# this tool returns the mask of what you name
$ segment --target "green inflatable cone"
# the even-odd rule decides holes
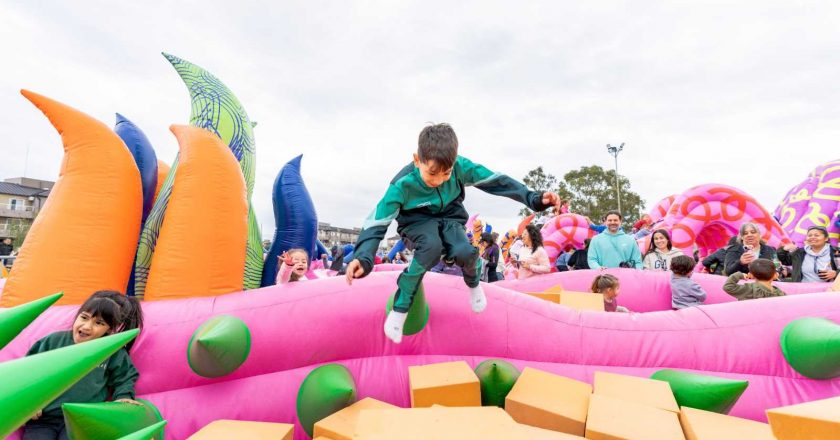
[[[663,369],[652,374],[651,379],[665,381],[669,383],[678,405],[724,414],[728,413],[749,385],[749,381],[727,379],[714,376],[701,375],[670,369]]]
[[[497,406],[503,408],[505,407],[505,399],[508,394],[518,379],[521,373],[516,367],[507,361],[496,359],[489,359],[477,365],[474,371],[480,382],[482,406]]]
[[[783,355],[792,368],[804,376],[813,379],[830,379],[840,376],[840,325],[824,318],[815,318],[809,317],[795,320],[789,323],[781,333],[780,342]]]
[[[356,386],[353,376],[345,366],[338,364],[328,364],[319,367],[310,372],[300,386],[297,398],[297,414],[299,422],[308,435],[312,437],[315,423],[328,416],[356,402]]]
[[[0,311],[0,350],[10,342],[26,327],[50,306],[63,296],[63,291],[46,297],[23,304],[15,307]]]
[[[223,376],[231,373],[244,363],[249,355],[251,343],[250,332],[246,324],[239,318],[228,315],[218,315],[204,322],[194,333],[189,343],[187,353],[189,366],[197,374],[203,377],[212,378]]]
[[[168,421],[164,420],[130,434],[123,437],[118,438],[117,440],[147,440],[158,439],[163,438],[163,429],[167,422]]]
[[[425,299],[424,289],[421,282],[418,288],[411,306],[409,309],[403,331],[403,335],[413,335],[418,333],[424,329],[428,321],[430,312],[428,304]],[[393,309],[394,295],[389,298],[386,308],[386,313],[388,313]]]
[[[127,403],[113,402],[91,403],[66,403],[62,405],[68,440],[110,440],[127,435],[160,422],[162,418],[158,410],[150,402],[140,399],[141,406]],[[162,435],[158,435],[155,439],[162,440]]]
[[[140,330],[134,329],[91,341],[62,348],[7,362],[0,364],[0,391],[0,438],[4,438],[26,422],[38,411],[57,398],[78,381],[137,336]]]

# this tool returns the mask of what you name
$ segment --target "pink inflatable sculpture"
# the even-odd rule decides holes
[[[784,230],[788,233],[791,240],[798,246],[803,246],[807,229],[812,226],[823,226],[828,229],[832,245],[837,245],[840,237],[840,226],[837,222],[840,211],[840,159],[821,165],[812,171],[805,180],[791,189],[776,209],[774,213]]]
[[[655,223],[666,216],[670,207],[678,195],[674,194],[668,196],[657,202],[648,214],[650,218],[652,223]]]
[[[544,247],[551,261],[554,261],[565,247],[570,245],[577,249],[582,249],[584,245],[584,239],[594,237],[595,232],[589,228],[589,224],[585,217],[581,215],[569,213],[556,216],[543,226],[541,233],[543,237]]]
[[[764,409],[840,395],[840,380],[810,380],[796,373],[784,359],[779,346],[779,336],[785,324],[803,316],[817,316],[840,322],[840,294],[820,293],[711,305],[677,311],[630,313],[580,312],[526,295],[509,288],[536,289],[561,282],[570,286],[590,280],[592,272],[575,272],[530,278],[524,281],[484,285],[490,305],[481,315],[470,311],[467,289],[460,277],[428,273],[424,280],[431,313],[426,329],[396,345],[387,340],[382,331],[386,301],[394,290],[397,272],[375,273],[348,286],[342,278],[317,279],[214,297],[151,302],[143,305],[147,323],[134,346],[132,357],[140,373],[138,395],[153,402],[169,422],[166,429],[168,439],[184,439],[213,420],[228,419],[297,423],[296,398],[299,385],[313,368],[324,363],[341,363],[354,374],[359,399],[368,396],[405,407],[409,406],[408,366],[463,359],[473,366],[488,358],[505,358],[520,368],[530,366],[591,383],[595,370],[646,376],[663,367],[750,381],[749,386],[732,411],[733,415],[764,421]],[[240,368],[228,376],[214,379],[199,377],[189,369],[186,353],[191,335],[202,322],[221,313],[236,316],[248,325],[252,338],[251,355]],[[620,303],[636,310],[661,309],[671,295],[661,273],[615,270],[622,282]],[[52,307],[0,352],[0,362],[23,356],[33,342],[51,332],[69,328],[76,306]],[[712,299],[722,299],[711,281],[703,281]],[[297,440],[307,439],[299,424],[294,431]]]

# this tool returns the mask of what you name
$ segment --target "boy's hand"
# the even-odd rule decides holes
[[[124,399],[119,399],[114,402],[131,404],[132,405],[142,406],[142,403],[139,402],[135,400],[126,398],[122,398]]]
[[[542,200],[541,200],[544,205],[554,205],[554,209],[555,213],[560,214],[560,198],[556,193],[552,192],[544,192],[542,196]]]
[[[42,416],[43,412],[42,410],[38,410],[32,417],[31,420],[37,420]]]
[[[346,269],[346,278],[348,285],[352,285],[352,280],[355,278],[361,278],[364,274],[364,269],[359,259],[353,259],[348,265]]]
[[[744,275],[744,279],[749,280],[755,279],[751,273],[748,273]]]

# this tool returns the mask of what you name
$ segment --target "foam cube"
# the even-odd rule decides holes
[[[353,440],[393,440],[464,439],[505,440],[522,438],[517,424],[499,407],[432,407],[424,408],[381,410],[361,410],[357,425]]]
[[[560,304],[580,311],[605,311],[604,306],[604,299],[603,294],[598,293],[563,291],[560,295]]]
[[[603,395],[593,394],[590,400],[585,436],[587,439],[600,440],[620,440],[643,439],[672,440],[685,440],[683,432],[676,413],[647,405]]]
[[[323,436],[327,437],[333,440],[352,440],[360,412],[363,410],[378,409],[396,409],[400,407],[368,397],[367,397],[315,423],[314,428],[314,437]]]
[[[792,440],[807,439],[811,440],[830,439],[840,439],[840,397],[836,397],[767,410],[767,415],[774,435],[780,440]]]
[[[519,424],[519,428],[521,433],[517,438],[529,440],[580,440],[586,438],[579,436],[550,430],[523,424]]]
[[[554,303],[560,303],[560,298],[561,294],[558,292],[526,292],[526,294]]]
[[[411,405],[416,408],[429,407],[434,404],[438,404],[449,407],[466,406],[481,406],[480,382],[474,372],[466,362],[462,361],[450,362],[409,367],[409,380],[411,391]]]
[[[676,413],[680,411],[668,382],[638,377],[596,371],[594,377],[594,394],[609,396],[666,410]]]
[[[679,418],[687,440],[774,440],[769,424],[698,409],[691,408],[683,406],[680,411]]]
[[[188,438],[190,440],[226,440],[237,438],[256,440],[293,440],[293,424],[232,420],[217,420],[210,423]]]
[[[516,422],[524,424],[580,436],[584,435],[589,401],[593,388],[589,384],[561,376],[526,367],[506,398],[505,409]]]
[[[564,291],[562,285],[558,284],[556,285],[548,288],[543,291],[543,292],[550,293],[559,293]]]

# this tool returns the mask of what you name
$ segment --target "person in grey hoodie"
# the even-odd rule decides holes
[[[679,249],[674,249],[668,232],[664,229],[658,229],[652,234],[649,246],[644,258],[643,265],[644,269],[649,270],[659,270],[666,271],[670,269],[672,259],[677,256],[684,255]]]
[[[672,309],[679,309],[700,305],[705,301],[707,294],[701,286],[690,278],[696,263],[693,258],[683,255],[677,255],[671,261],[671,278],[670,282],[672,295]]]

